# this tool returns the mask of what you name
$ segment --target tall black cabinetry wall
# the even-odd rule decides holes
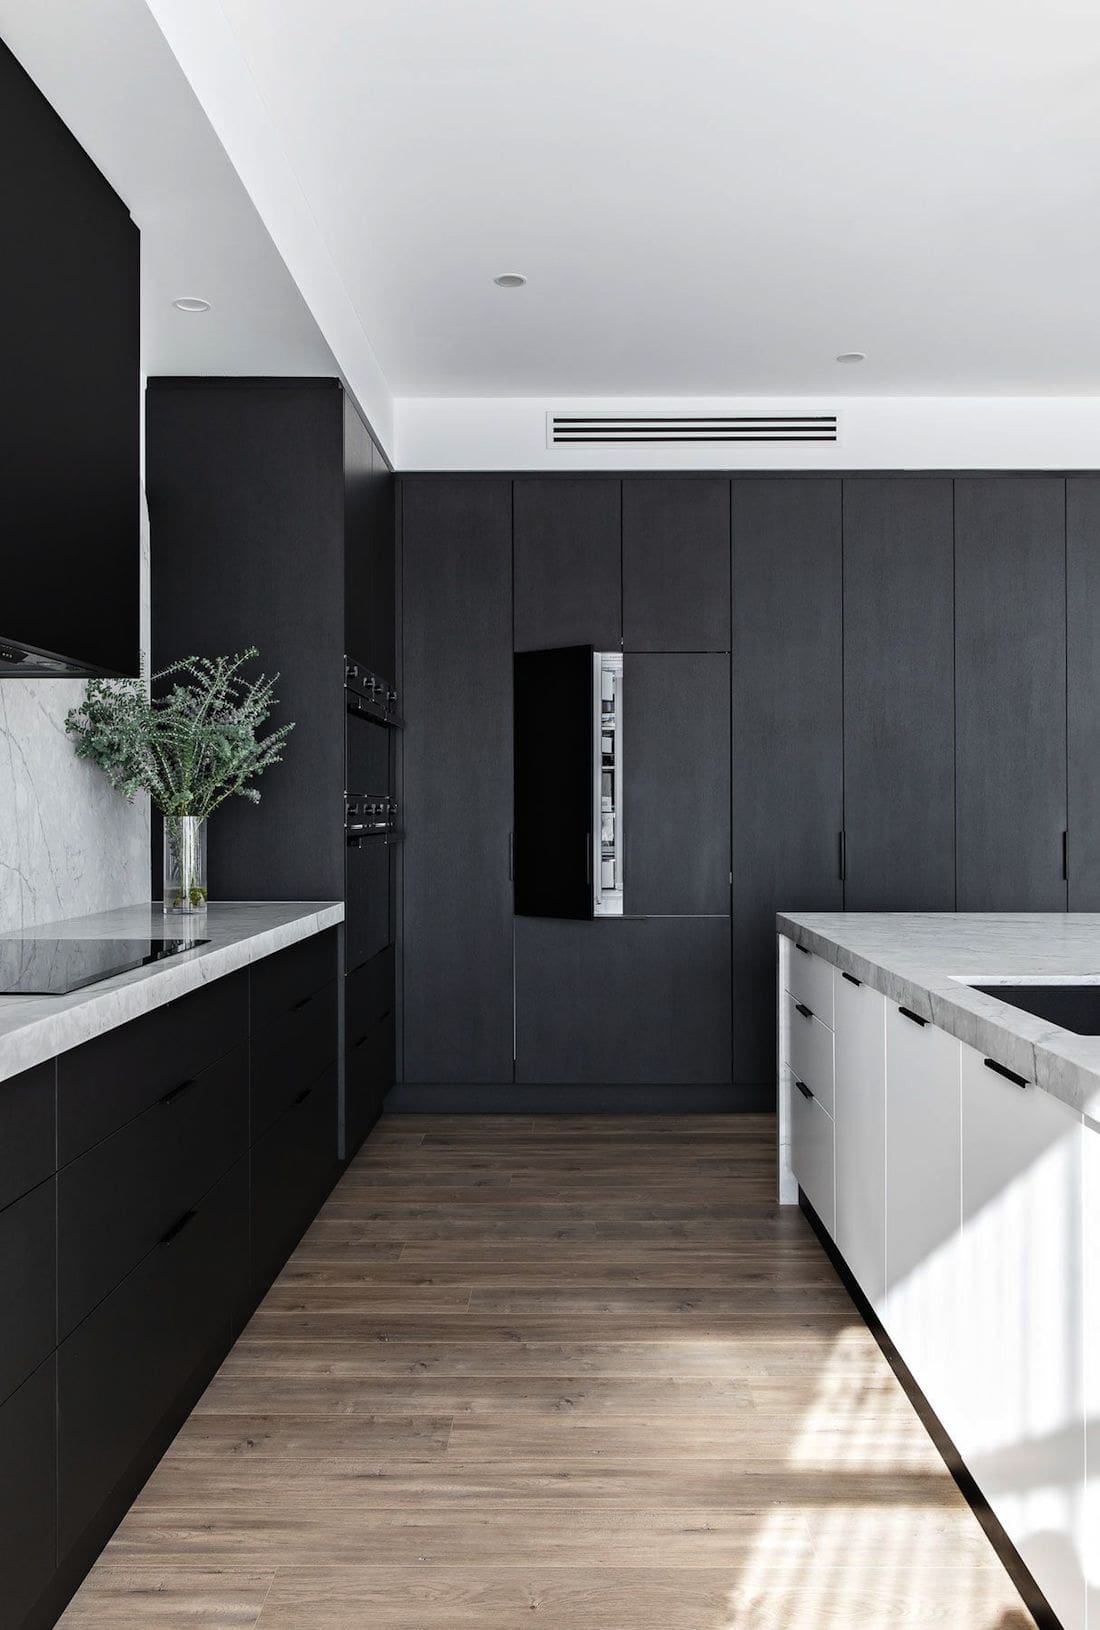
[[[495,1103],[549,1107],[720,1102],[734,1108],[771,1102],[775,1065],[775,914],[777,910],[1045,910],[1100,909],[1100,647],[1093,626],[1100,597],[1100,478],[1018,474],[975,477],[929,474],[612,476],[405,478],[406,635],[418,639],[416,666],[435,673],[432,710],[406,744],[411,790],[437,832],[433,854],[447,857],[446,910],[435,911],[427,850],[405,881],[419,914],[406,922],[405,981],[428,983],[406,1039],[420,1070],[407,1081],[453,1084],[447,1104],[477,1107],[476,1082],[496,1083]],[[502,864],[511,794],[508,649],[622,644],[625,668],[626,920],[514,919]],[[457,547],[468,598],[451,603],[436,572]],[[477,753],[453,745],[455,716]],[[479,523],[491,547],[474,547]]]
[[[272,723],[295,721],[283,762],[261,778],[259,805],[233,799],[216,813],[209,838],[211,894],[214,899],[346,899],[346,1044],[343,1148],[350,1155],[377,1116],[394,1072],[396,845],[388,832],[349,843],[345,830],[345,794],[393,796],[395,765],[392,726],[347,706],[345,658],[395,688],[394,481],[380,450],[337,380],[207,379],[151,379],[147,396],[147,485],[152,541],[152,657],[155,670],[186,654],[215,655],[258,646],[262,670],[279,674],[279,707]]]

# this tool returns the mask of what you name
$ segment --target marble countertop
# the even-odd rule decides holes
[[[183,927],[166,919],[159,904],[129,907],[49,924],[2,937],[9,940],[64,938],[132,938],[169,939],[192,936],[206,938],[209,943],[166,960],[118,975],[63,996],[0,996],[0,1082],[226,975],[343,921],[343,902],[227,902],[210,905],[203,926],[194,921]]]
[[[1076,1035],[968,987],[959,980],[1100,983],[1100,914],[779,913],[776,921],[780,932],[1011,1069],[1100,1125],[1100,1036]]]

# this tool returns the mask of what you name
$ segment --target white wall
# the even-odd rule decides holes
[[[95,766],[78,760],[64,728],[65,716],[84,696],[84,680],[22,679],[0,678],[0,934],[70,917],[150,899],[148,805],[144,799],[128,805]],[[142,514],[142,651],[149,650],[149,542],[147,520]]]
[[[395,402],[397,466],[398,470],[724,469],[1090,469],[1100,467],[1100,397],[964,398],[800,398],[598,399],[547,397],[535,398],[400,398]],[[839,437],[835,444],[779,444],[772,446],[730,444],[588,447],[546,445],[546,412],[637,414],[838,413]]]

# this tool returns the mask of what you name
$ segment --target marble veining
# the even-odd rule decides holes
[[[343,902],[261,902],[257,903],[215,903],[208,908],[205,923],[191,922],[186,929],[208,939],[208,943],[168,960],[136,969],[64,996],[0,996],[0,1082],[247,965],[343,921]],[[160,907],[143,904],[45,924],[27,930],[19,937],[116,938],[177,938],[182,933],[177,922],[167,922]]]
[[[1100,914],[779,913],[778,930],[984,1054],[994,1058],[1100,1125],[1100,1036],[1079,1036],[967,986],[962,980],[990,982],[1002,977],[1026,983],[1030,977],[1100,983]]]
[[[49,921],[145,900],[149,895],[149,812],[145,798],[128,804],[94,765],[78,760],[64,726],[67,712],[82,701],[86,681],[75,679],[20,679],[6,676],[0,680],[0,933],[11,933]],[[141,649],[149,651],[149,527],[143,500],[141,531]]]

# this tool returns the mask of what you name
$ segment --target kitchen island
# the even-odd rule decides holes
[[[1094,1022],[1090,986],[1100,986],[1100,916],[785,913],[778,916],[780,1199],[802,1204],[830,1243],[950,1441],[948,1458],[965,1468],[1065,1630],[1100,1627],[1100,1036],[1068,1029],[1065,1013],[1084,1030]]]

